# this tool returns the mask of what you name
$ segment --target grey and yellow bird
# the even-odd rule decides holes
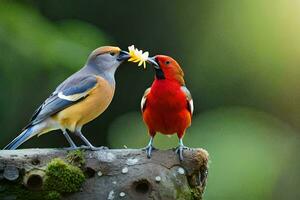
[[[41,135],[50,131],[60,129],[72,148],[76,148],[77,147],[69,135],[67,131],[74,133],[77,136],[91,149],[97,149],[84,136],[81,131],[83,126],[97,117],[107,109],[113,97],[115,89],[115,80],[114,75],[116,70],[122,62],[130,57],[126,51],[122,51],[119,47],[108,46],[104,46],[94,50],[88,58],[84,67],[72,75],[59,85],[56,89],[42,104],[34,113],[28,125],[24,128],[22,133],[6,146],[4,149],[16,149],[23,143],[32,137],[37,135]]]

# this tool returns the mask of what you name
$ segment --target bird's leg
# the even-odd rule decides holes
[[[67,130],[64,129],[62,130],[63,134],[67,140],[70,145],[70,149],[77,149],[78,148],[74,142],[69,135],[67,131]]]
[[[87,138],[84,138],[86,137],[82,134],[81,130],[77,130],[75,131],[75,135],[76,135],[86,144],[88,149],[95,150],[96,150],[96,147],[91,144]],[[84,146],[83,148],[85,148]]]
[[[109,149],[106,147],[96,147],[91,144],[87,138],[84,138],[86,137],[82,134],[81,130],[77,130],[75,131],[75,135],[76,135],[88,146],[86,147],[84,146],[80,148],[86,148],[92,150],[96,150]]]
[[[180,161],[183,161],[183,150],[190,149],[188,147],[184,146],[182,138],[179,138],[179,145],[176,149],[175,152],[180,155],[179,156]]]
[[[154,136],[151,136],[150,140],[147,146],[144,148],[142,149],[146,150],[147,156],[148,158],[152,158],[151,157],[152,150],[156,150],[157,149],[153,146],[153,142]]]

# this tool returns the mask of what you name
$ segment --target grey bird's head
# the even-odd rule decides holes
[[[114,75],[114,74],[116,70],[122,62],[130,58],[129,54],[125,51],[122,51],[119,47],[109,46],[104,46],[96,49],[92,52],[88,58],[86,65],[90,68],[92,68],[102,74],[109,74]]]

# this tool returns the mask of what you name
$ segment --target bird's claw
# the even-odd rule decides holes
[[[153,150],[157,150],[158,149],[153,146],[153,145],[149,145],[147,146],[141,150],[145,150],[147,155],[147,159],[148,157],[150,160],[151,156]]]
[[[106,146],[99,146],[101,147],[96,147],[98,151],[99,150],[108,150],[110,148]]]
[[[101,150],[105,150],[110,149],[108,147],[104,146],[97,147],[93,146],[82,146],[79,148],[93,151]]]
[[[72,150],[77,150],[81,148],[76,146],[75,147],[71,146],[72,147],[66,147],[62,149],[69,151]]]
[[[87,150],[91,148],[89,146],[81,145],[80,148],[81,149]]]
[[[175,153],[179,155],[179,160],[182,161],[184,160],[183,155],[183,151],[185,150],[189,150],[190,148],[183,145],[179,145],[175,150]]]

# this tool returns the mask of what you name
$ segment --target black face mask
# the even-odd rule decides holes
[[[165,79],[165,77],[163,71],[160,69],[155,68],[155,75],[157,79],[162,80],[160,79]]]

